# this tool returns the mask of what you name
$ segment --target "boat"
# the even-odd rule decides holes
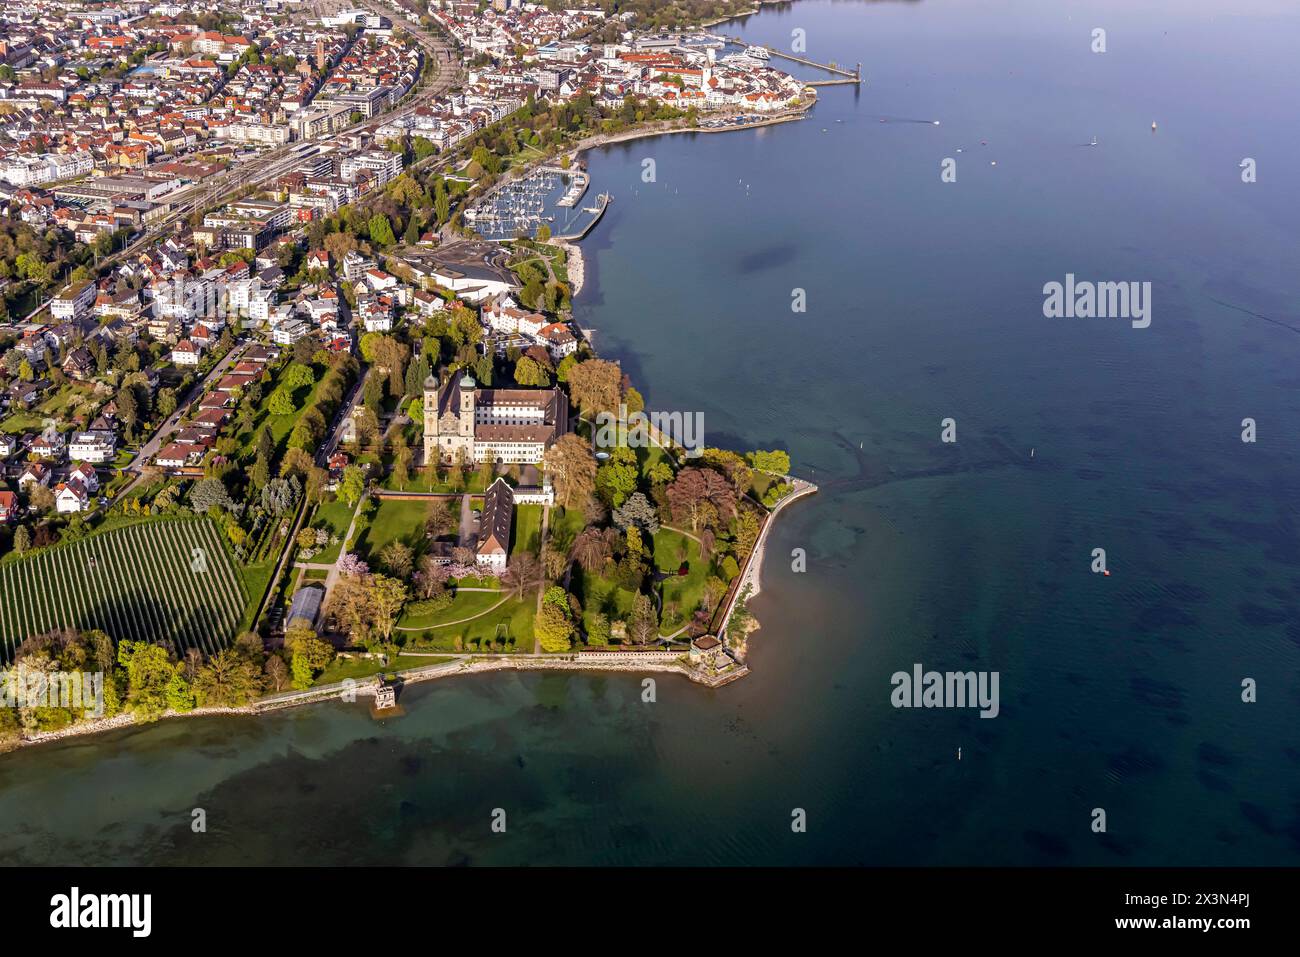
[[[1089,145],[1094,147],[1098,145],[1097,137],[1094,134]]]
[[[765,61],[770,60],[770,55],[768,51],[762,47],[756,46],[748,46],[745,51],[745,55],[757,59]]]

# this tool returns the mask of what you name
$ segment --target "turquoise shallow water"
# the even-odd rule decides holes
[[[657,408],[703,412],[710,442],[744,448],[782,445],[822,493],[783,516],[771,540],[749,678],[714,693],[668,679],[648,706],[636,677],[489,675],[409,689],[406,717],[382,724],[340,703],[253,720],[195,719],[10,755],[0,761],[0,852],[8,862],[343,863],[1294,863],[1300,853],[1300,537],[1297,533],[1297,184],[1288,167],[1300,136],[1288,115],[1300,69],[1292,55],[1300,16],[1289,4],[1085,3],[807,2],[763,11],[731,30],[778,47],[803,28],[810,57],[864,63],[865,88],[825,88],[810,119],[752,132],[662,137],[591,154],[592,190],[615,194],[608,216],[585,243],[588,279],[576,311]],[[1002,713],[892,709],[890,675],[913,666],[999,671]],[[1042,285],[1066,277],[1152,282],[1153,324],[1043,318]],[[1112,576],[1089,573],[1092,548],[1106,548]],[[1243,185],[1237,163],[1256,157],[1260,181]],[[1240,703],[1241,678],[1259,681],[1259,703]],[[1108,53],[1089,52],[1091,29],[1107,29]],[[190,833],[192,808],[207,810],[209,833]],[[808,833],[791,833],[791,809],[808,811]],[[1255,445],[1238,438],[1245,416],[1260,424]],[[488,830],[495,807],[507,809],[507,834]],[[1107,809],[1107,834],[1089,830],[1094,807]],[[957,421],[957,444],[938,441],[945,417]],[[957,183],[940,183],[942,159],[956,159]],[[807,573],[790,571],[794,548],[807,551]],[[806,291],[807,313],[791,312],[792,290]],[[641,181],[644,159],[655,159],[656,183]]]

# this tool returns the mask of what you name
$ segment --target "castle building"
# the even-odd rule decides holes
[[[560,389],[503,389],[479,388],[473,378],[467,375],[457,380],[453,377],[441,388],[433,377],[426,379],[424,389],[424,462],[454,463],[462,453],[466,462],[505,464],[540,463],[545,452],[569,427],[567,398]]]

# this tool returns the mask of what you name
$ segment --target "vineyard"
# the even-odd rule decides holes
[[[233,635],[247,601],[238,575],[213,523],[205,519],[171,519],[134,524],[106,531],[72,543],[42,550],[26,558],[0,564],[0,661],[10,661],[19,643],[26,637],[60,627],[101,629],[115,639],[172,640],[181,655],[191,646],[209,655],[223,648]]]

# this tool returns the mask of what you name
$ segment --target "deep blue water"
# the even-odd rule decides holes
[[[1223,864],[1294,863],[1300,855],[1300,521],[1297,268],[1294,99],[1300,12],[1288,2],[806,2],[765,11],[728,30],[783,48],[803,28],[811,58],[864,64],[864,88],[826,87],[809,119],[758,131],[636,140],[590,155],[591,192],[612,191],[615,204],[585,243],[589,281],[575,308],[602,351],[620,358],[655,408],[703,411],[709,442],[742,448],[782,446],[822,491],[784,516],[771,540],[748,679],[715,692],[661,680],[657,704],[642,704],[636,677],[488,675],[410,689],[405,718],[378,725],[361,710],[334,704],[256,720],[190,720],[7,756],[0,764],[0,853],[8,860],[227,862]],[[1001,714],[892,708],[889,675],[917,664],[1000,672]],[[1152,282],[1153,323],[1044,318],[1042,286],[1066,277]],[[1106,548],[1111,576],[1090,573],[1093,548]],[[209,834],[189,832],[194,806],[208,810]],[[807,810],[808,834],[790,832],[791,809]],[[507,834],[489,832],[494,807],[509,813]],[[1240,181],[1242,158],[1258,161],[1258,183]],[[1242,679],[1258,681],[1258,703],[1240,701]],[[1107,30],[1107,53],[1089,51],[1094,27]],[[1244,417],[1258,422],[1258,442],[1239,440]],[[952,417],[958,442],[940,442],[940,419]],[[957,182],[940,182],[942,159],[956,159]],[[1106,809],[1107,833],[1091,832],[1092,809]],[[794,548],[807,550],[807,573],[790,570]],[[790,311],[794,289],[806,292],[807,312]],[[656,182],[642,182],[643,160],[655,159]]]

